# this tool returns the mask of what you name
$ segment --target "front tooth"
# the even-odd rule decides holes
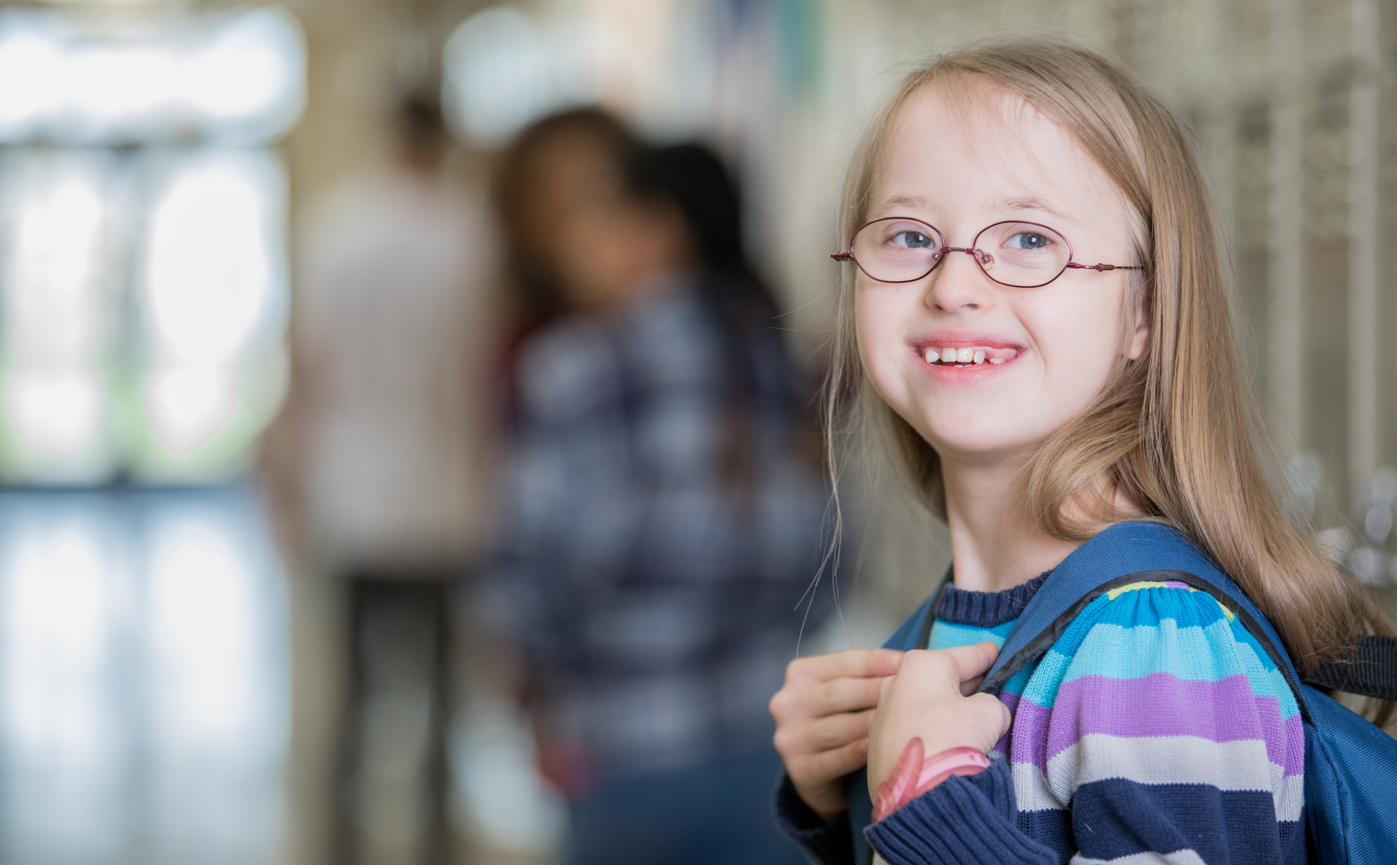
[[[974,364],[983,364],[985,361],[985,352],[981,350],[974,351],[973,360]]]
[[[997,358],[990,358],[988,363],[995,364],[1002,364],[1005,359],[996,357]]]
[[[968,363],[972,361],[974,353],[973,348],[960,348],[956,355],[956,361],[960,363]]]
[[[933,348],[929,348],[925,350],[924,357],[925,361],[930,364],[936,363],[940,359],[940,355],[937,349]]]
[[[947,347],[942,350],[941,357],[941,361],[944,363],[954,363],[957,359],[957,350],[951,347]]]

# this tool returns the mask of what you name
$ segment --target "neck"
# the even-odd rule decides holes
[[[955,585],[959,588],[977,591],[1001,591],[1021,584],[1054,567],[1084,542],[1057,539],[1043,531],[1025,506],[1026,488],[1022,463],[1018,461],[1002,461],[974,466],[942,458],[942,472],[945,484],[948,523],[951,537]]]

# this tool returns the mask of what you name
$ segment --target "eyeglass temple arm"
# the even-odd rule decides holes
[[[836,261],[849,261],[853,259],[851,253],[847,252],[832,253],[830,257]]]
[[[1144,266],[1123,266],[1099,263],[1094,265],[1086,265],[1074,262],[1068,262],[1066,267],[1072,269],[1086,269],[1100,272],[1120,269],[1139,270],[1143,270]]]

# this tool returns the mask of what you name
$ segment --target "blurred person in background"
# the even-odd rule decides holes
[[[596,188],[616,183],[619,167],[640,142],[614,115],[592,107],[550,114],[520,132],[503,155],[496,178],[494,204],[505,239],[503,270],[509,285],[502,300],[505,318],[504,366],[512,370],[520,347],[533,333],[570,309],[561,284],[559,232],[580,206],[610,190]]]
[[[317,560],[330,571],[431,575],[456,574],[484,537],[485,458],[496,329],[490,296],[495,284],[495,238],[483,201],[445,176],[442,162],[449,140],[435,101],[413,97],[403,100],[395,119],[395,161],[377,172],[345,181],[311,209],[302,238],[295,337],[305,411],[303,488],[307,543]]]
[[[393,162],[373,173],[349,179],[311,209],[302,238],[296,319],[299,536],[312,568],[346,582],[349,677],[338,792],[337,862],[442,862],[444,839],[445,740],[450,583],[474,568],[483,535],[487,419],[493,417],[496,325],[489,298],[495,287],[494,239],[484,201],[450,177],[443,163],[450,142],[434,98],[408,97],[395,112]],[[406,773],[381,769],[410,766]]]
[[[777,306],[743,253],[739,192],[719,160],[702,146],[643,147],[605,114],[583,109],[546,120],[524,134],[506,161],[501,207],[516,262],[527,261],[529,277],[555,289],[563,314],[525,340],[518,353],[501,531],[488,573],[486,609],[524,656],[542,768],[573,802],[568,861],[577,865],[800,862],[772,829],[768,798],[778,772],[764,690],[778,685],[796,648],[805,609],[799,602],[817,573],[826,493],[807,390],[776,330]]]

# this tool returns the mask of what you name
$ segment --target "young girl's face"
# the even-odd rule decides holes
[[[879,394],[947,459],[969,462],[993,461],[1032,453],[1054,429],[1084,411],[1101,391],[1118,360],[1142,355],[1148,333],[1134,312],[1126,323],[1125,296],[1129,271],[1101,272],[1069,269],[1048,286],[1014,289],[993,282],[967,254],[949,253],[939,267],[919,281],[897,284],[879,282],[857,271],[856,314],[860,351],[866,371]],[[1075,263],[1136,265],[1132,228],[1138,221],[1118,189],[1068,133],[1013,95],[984,90],[953,101],[932,86],[909,97],[892,124],[883,165],[871,191],[868,220],[894,216],[918,218],[940,230],[948,247],[971,247],[981,229],[1000,221],[1017,220],[1047,225],[1071,243]],[[949,349],[986,352],[983,364],[928,363],[928,351]]]

